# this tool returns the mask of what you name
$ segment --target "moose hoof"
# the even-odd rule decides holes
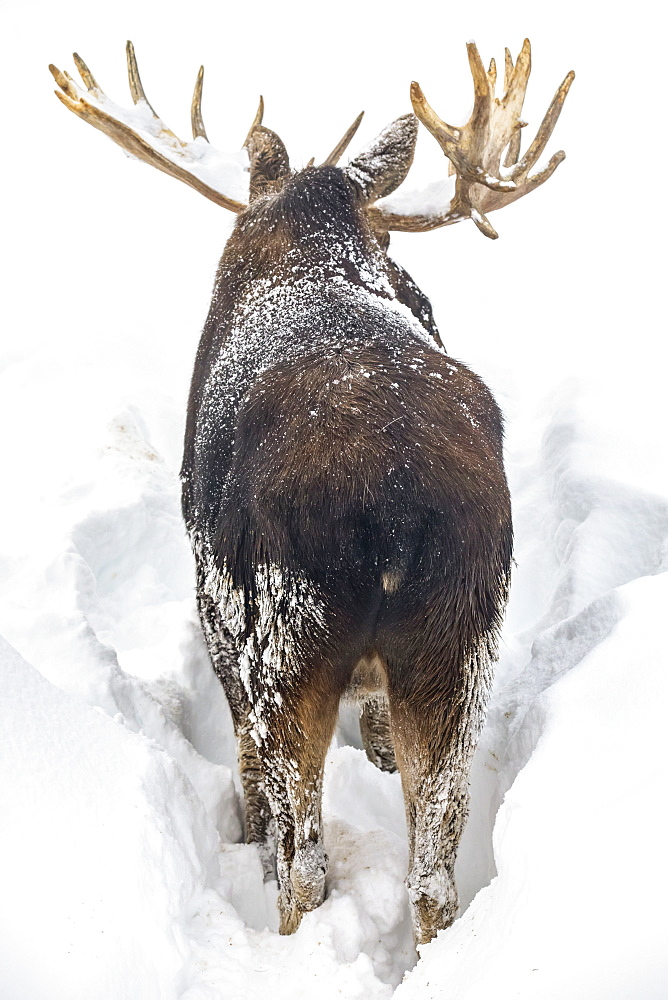
[[[316,908],[324,901],[327,858],[321,845],[314,842],[308,842],[295,852],[290,872],[290,884],[288,893],[282,887],[279,899],[280,917],[280,933],[285,935],[294,933],[300,924],[303,914]]]
[[[325,893],[325,881],[327,865],[327,857],[321,844],[309,841],[295,852],[290,875],[293,890],[298,907],[304,912],[310,911],[322,903]]]
[[[412,883],[409,879],[407,884],[413,917],[414,931],[416,944],[425,944],[432,940],[439,930],[449,927],[456,918],[458,909],[458,894],[453,881],[447,875],[439,879],[434,872],[429,878],[421,878]]]

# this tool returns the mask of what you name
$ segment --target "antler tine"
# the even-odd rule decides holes
[[[335,166],[349,145],[357,131],[364,115],[364,110],[356,118],[329,155],[322,162],[321,166]]]
[[[493,96],[495,90],[497,77],[497,73],[496,62],[494,58],[492,58],[487,73],[491,91]]]
[[[133,102],[136,105],[141,102],[145,103],[155,120],[160,123],[161,130],[182,146],[185,144],[166,125],[160,118],[146,96],[139,73],[133,44],[129,39],[126,44],[126,49],[128,76],[129,85]]]
[[[547,181],[566,157],[565,151],[557,151],[550,159],[547,165],[539,172],[526,178],[515,190],[505,194],[497,194],[490,192],[483,195],[481,201],[484,205],[486,211],[498,210],[539,187]],[[495,198],[494,202],[486,202],[488,198]]]
[[[531,70],[531,48],[529,39],[525,39],[503,98],[503,103],[511,115],[518,117],[521,113]]]
[[[518,116],[521,112],[523,105],[531,69],[531,49],[529,40],[525,39],[517,61],[514,66],[510,51],[506,48],[503,103],[511,115],[518,118],[513,127],[513,131],[504,161],[504,167],[510,167],[516,164],[518,160],[521,146],[521,134],[520,130],[526,123],[519,120]]]
[[[490,83],[475,42],[468,42],[467,48],[469,63],[474,85],[474,105],[469,124],[477,131],[484,129],[490,118],[492,95],[490,89]]]
[[[485,215],[474,208],[472,208],[470,212],[470,217],[480,232],[487,237],[491,239],[498,239],[498,234]]]
[[[76,86],[70,75],[65,71],[61,71],[53,64],[49,64],[49,69],[57,84],[66,95],[73,100],[77,100],[78,96]],[[62,99],[59,92],[55,90],[56,96]]]
[[[504,80],[504,95],[508,91],[512,77],[514,66],[511,51],[506,46],[505,51]]]
[[[575,76],[574,72],[570,71],[558,89],[546,113],[535,137],[524,156],[513,172],[513,177],[524,175],[532,168],[542,153],[553,131],[559,117],[568,92]]]
[[[522,122],[518,122],[507,149],[506,155],[503,164],[507,168],[513,166],[517,163],[519,157],[521,146],[521,129],[526,123]]]
[[[453,144],[459,141],[460,131],[446,124],[436,113],[426,99],[419,84],[413,80],[410,87],[410,96],[413,109],[417,117],[436,139],[448,159],[448,174],[453,175],[456,169],[455,164],[451,156],[451,151],[455,148]]]
[[[135,105],[142,101],[149,107],[154,117],[159,118],[155,110],[147,99],[140,77],[133,44],[129,39],[126,44],[127,67],[128,71],[128,79],[133,102]]]
[[[525,187],[525,191],[533,190],[545,182],[554,172],[559,165],[566,157],[565,151],[561,150],[553,155],[545,168],[527,179]]]
[[[243,149],[248,147],[254,130],[257,126],[262,124],[264,112],[264,102],[262,94],[259,99],[258,108],[252,124],[250,128],[243,144]]]
[[[89,92],[95,96],[99,96],[103,94],[102,90],[83,59],[75,52],[73,55],[73,59],[83,82]]]
[[[414,112],[418,118],[439,143],[445,153],[447,145],[458,143],[460,136],[459,130],[445,123],[436,113],[427,100],[419,84],[413,80],[410,87],[410,98]]]
[[[194,90],[191,106],[191,123],[193,136],[193,140],[199,137],[208,142],[208,138],[203,121],[201,111],[202,90],[203,86],[204,67],[200,66]]]

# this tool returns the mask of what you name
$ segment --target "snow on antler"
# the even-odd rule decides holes
[[[133,44],[128,40],[127,49],[128,78],[134,105],[132,109],[122,108],[110,100],[98,84],[83,59],[76,52],[73,57],[86,90],[82,91],[69,74],[50,65],[50,69],[61,90],[55,94],[69,110],[104,133],[131,155],[184,182],[215,203],[236,213],[245,209],[248,199],[248,154],[244,147],[238,153],[226,154],[214,148],[208,141],[201,113],[203,66],[199,71],[193,97],[191,112],[193,141],[187,142],[177,137],[159,117],[146,97],[139,74]],[[263,104],[262,99],[249,134],[262,119]]]

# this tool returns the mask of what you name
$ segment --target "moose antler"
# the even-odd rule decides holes
[[[161,120],[147,99],[140,79],[133,44],[127,41],[128,77],[134,108],[130,110],[119,107],[107,97],[80,56],[75,53],[73,58],[87,92],[82,92],[69,74],[50,64],[49,68],[61,90],[54,92],[65,106],[85,121],[102,131],[131,155],[184,182],[215,203],[236,213],[246,208],[248,197],[248,157],[245,150],[238,154],[225,155],[209,144],[201,113],[203,66],[199,70],[192,101],[191,114],[193,142],[183,142]],[[246,147],[255,126],[262,122],[263,102],[261,97],[258,110],[245,142]]]
[[[430,106],[417,82],[411,84],[411,99],[415,114],[436,139],[450,162],[450,172],[456,175],[453,195],[446,207],[434,208],[418,196],[410,201],[409,211],[403,214],[392,209],[401,206],[400,196],[380,202],[367,210],[375,231],[426,231],[471,218],[482,233],[494,240],[498,236],[485,214],[498,209],[528,193],[545,182],[565,157],[563,150],[554,154],[546,167],[535,175],[528,175],[542,153],[553,130],[574,77],[573,71],[568,74],[557,91],[535,137],[523,157],[519,159],[521,130],[526,124],[520,118],[531,67],[531,45],[526,38],[515,65],[508,49],[505,54],[504,97],[495,98],[496,64],[492,58],[489,70],[485,70],[475,43],[467,43],[469,63],[474,83],[474,107],[468,123],[460,129],[447,125]],[[508,150],[503,166],[510,169],[504,174],[501,169],[501,160],[504,150]]]
[[[356,118],[352,124],[348,129],[329,155],[322,161],[322,166],[332,166],[336,165],[355,135],[361,123],[364,113],[362,111]]]
[[[569,73],[558,90],[528,151],[519,160],[521,128],[526,124],[520,118],[531,67],[530,43],[526,39],[515,66],[506,48],[504,97],[495,98],[496,66],[493,58],[486,72],[474,42],[467,45],[475,96],[473,112],[467,124],[459,129],[446,124],[430,106],[417,82],[411,85],[411,98],[415,114],[436,139],[450,162],[450,173],[455,173],[454,190],[445,195],[440,184],[435,197],[430,191],[409,198],[407,210],[401,211],[407,197],[402,192],[365,207],[371,224],[383,245],[390,231],[426,231],[471,218],[483,233],[492,239],[498,236],[485,214],[513,202],[546,181],[566,155],[558,151],[543,170],[530,176],[530,171],[543,151],[557,121],[575,73]],[[73,57],[86,90],[82,92],[68,73],[49,67],[61,90],[55,93],[67,108],[111,138],[131,155],[188,184],[215,203],[238,214],[248,203],[248,146],[263,116],[263,98],[240,153],[226,156],[209,144],[201,112],[203,66],[199,71],[193,95],[191,113],[193,142],[183,142],[163,123],[146,97],[140,78],[133,46],[127,41],[128,76],[134,109],[121,109],[107,97],[80,56]],[[353,137],[361,121],[361,114],[322,164],[334,165]],[[505,172],[501,169],[501,158],[505,149]]]

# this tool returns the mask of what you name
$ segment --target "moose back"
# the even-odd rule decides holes
[[[426,230],[471,217],[485,235],[496,236],[486,215],[544,182],[564,156],[557,153],[542,173],[528,175],[548,140],[573,76],[566,77],[525,157],[519,158],[520,113],[530,66],[528,41],[514,64],[507,53],[504,98],[494,98],[496,67],[485,70],[473,43],[468,48],[476,95],[471,121],[457,130],[440,121],[414,83],[411,93],[415,113],[399,118],[343,169],[336,165],[359,119],[323,163],[293,173],[281,138],[261,124],[261,108],[247,138],[248,204],[225,185],[203,180],[207,141],[201,114],[201,70],[193,101],[193,143],[183,143],[165,127],[145,99],[131,44],[127,54],[135,113],[110,104],[80,57],[74,56],[88,93],[82,94],[67,75],[54,70],[64,104],[132,152],[238,214],[222,258],[191,384],[182,471],[184,516],[196,560],[199,613],[212,662],[232,709],[245,800],[246,838],[260,847],[267,876],[278,873],[281,932],[290,934],[324,898],[327,866],[321,821],[322,771],[342,698],[359,703],[362,738],[368,757],[380,767],[401,772],[409,834],[408,888],[417,942],[427,941],[456,917],[455,856],[467,813],[469,766],[484,719],[510,571],[512,536],[510,503],[502,461],[502,416],[483,382],[442,348],[428,300],[387,253],[390,230]],[[397,214],[386,199],[406,178],[413,156],[419,118],[434,135],[455,168],[453,192],[441,209]]]

